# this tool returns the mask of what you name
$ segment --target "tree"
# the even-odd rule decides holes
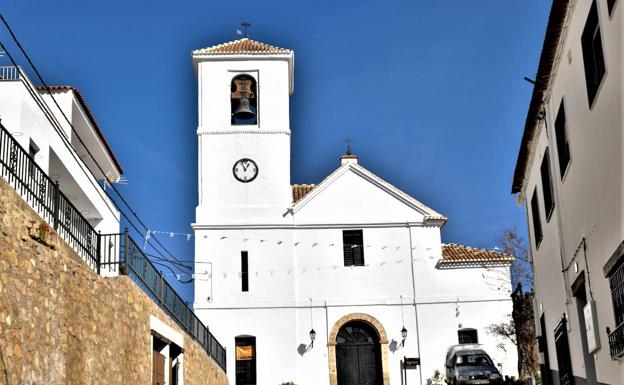
[[[518,371],[520,379],[536,375],[538,366],[538,355],[535,334],[535,322],[533,308],[534,299],[533,286],[533,274],[532,265],[524,239],[518,235],[517,229],[513,227],[503,231],[498,247],[503,253],[512,255],[515,259],[505,276],[497,277],[508,285],[515,285],[515,290],[511,293],[513,308],[508,320],[500,323],[492,324],[487,328],[487,332],[510,342],[516,346],[518,355]],[[504,349],[504,344],[498,346]]]

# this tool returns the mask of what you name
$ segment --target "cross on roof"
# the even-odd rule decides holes
[[[244,28],[242,29],[237,29],[236,31],[238,35],[241,35],[246,38],[248,37],[248,29],[251,25],[251,23],[246,21],[242,21],[240,25]]]
[[[347,150],[346,155],[352,155],[352,151],[351,149],[350,144],[354,142],[355,141],[348,136],[344,139],[344,143],[348,144],[347,145]]]

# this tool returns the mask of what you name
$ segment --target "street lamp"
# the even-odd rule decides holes
[[[402,339],[401,346],[404,346],[404,343],[407,336],[407,329],[403,326],[402,330],[401,328],[401,333]]]
[[[310,347],[313,348],[313,344],[316,337],[316,333],[314,329],[311,329],[309,333],[311,344],[310,342]]]

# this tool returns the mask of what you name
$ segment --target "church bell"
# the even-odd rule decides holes
[[[253,118],[255,116],[255,112],[251,109],[250,103],[248,98],[240,98],[238,106],[232,115],[236,118],[240,119],[244,119],[244,120]]]

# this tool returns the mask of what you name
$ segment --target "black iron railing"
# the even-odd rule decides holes
[[[36,163],[32,157],[25,151],[2,124],[0,124],[0,176],[8,182],[15,190],[46,222],[54,228],[62,239],[95,271],[100,274],[102,268],[128,275],[171,317],[191,336],[224,371],[226,370],[226,353],[224,348],[192,311],[185,302],[166,281],[162,275],[126,232],[122,234],[99,234],[60,190],[58,183],[54,182]]]
[[[610,354],[612,359],[618,359],[624,355],[624,323],[621,324],[612,331],[607,327],[607,331],[609,344]]]
[[[54,228],[62,239],[67,242],[88,265],[99,273],[98,234],[84,217],[60,190],[58,185],[41,169],[30,155],[25,151],[4,126],[0,124],[0,174],[33,209],[49,224]]]
[[[194,339],[199,343],[202,347],[225,372],[226,368],[226,353],[225,349],[198,318],[187,304],[166,281],[163,276],[126,231],[122,234],[105,235],[105,237],[118,236],[122,251],[120,265],[120,272],[129,276],[171,317]]]

